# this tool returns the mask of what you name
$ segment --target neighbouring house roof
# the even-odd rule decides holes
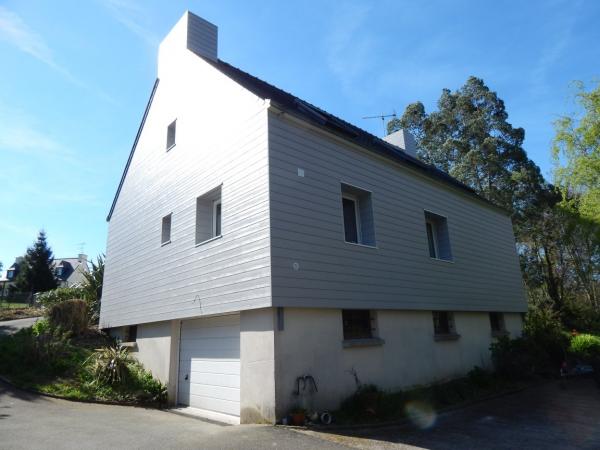
[[[63,267],[63,273],[57,277],[61,282],[65,282],[69,285],[74,285],[83,282],[83,273],[89,272],[89,267],[87,261],[88,260],[76,258],[55,258],[52,264],[52,270],[54,271],[59,267]]]
[[[380,138],[329,113],[285,91],[219,59],[215,60],[210,59],[196,53],[197,56],[258,97],[264,99],[269,99],[274,105],[287,112],[299,117],[308,122],[338,135],[351,142],[382,156],[413,168],[429,177],[436,179],[453,186],[487,204],[509,215],[505,209],[498,206],[481,196],[473,189],[443,171],[412,156]],[[113,212],[127,172],[160,79],[156,79],[154,86],[116,193],[106,221],[109,221]]]

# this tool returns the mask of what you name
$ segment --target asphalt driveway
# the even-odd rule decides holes
[[[160,410],[115,406],[78,403],[38,396],[16,390],[0,382],[0,448],[4,450],[13,449],[159,449],[310,449],[320,448],[334,450],[348,448],[341,445],[321,440],[315,437],[299,434],[287,429],[268,426],[230,426],[215,424]]]
[[[469,407],[423,420],[422,424],[433,425],[420,429],[416,426],[410,426],[331,432],[327,433],[303,432],[309,435],[354,448],[388,450],[423,448],[433,450],[493,449],[504,450],[514,449],[528,450],[600,449],[600,392],[591,379],[574,379],[566,382],[566,389],[562,389],[557,381],[492,400],[481,402]]]
[[[12,334],[18,331],[23,328],[31,327],[40,317],[36,317],[34,318],[29,318],[19,319],[8,321],[0,321],[0,336],[5,335]]]
[[[560,389],[556,382],[533,388],[434,417],[433,426],[422,429],[407,426],[330,432],[298,431],[280,427],[262,426],[226,426],[181,416],[168,412],[149,409],[77,403],[43,397],[16,390],[0,382],[0,448],[5,449],[139,449],[265,449],[346,449],[350,448],[373,449],[429,449],[434,450],[477,449],[600,449],[600,393],[591,380],[570,380],[566,390]]]

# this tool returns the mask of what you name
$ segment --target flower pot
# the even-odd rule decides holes
[[[300,426],[304,425],[305,421],[305,414],[306,413],[303,412],[299,413],[295,413],[291,414],[292,424],[296,426]]]

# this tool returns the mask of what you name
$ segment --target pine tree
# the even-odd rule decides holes
[[[56,279],[52,271],[53,253],[51,249],[48,245],[45,231],[41,230],[35,243],[27,250],[21,271],[20,271],[16,281],[17,286],[21,291],[34,293],[47,291],[57,287]]]

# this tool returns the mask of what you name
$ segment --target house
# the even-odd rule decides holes
[[[158,74],[108,217],[109,226],[101,318],[101,326],[128,343],[143,364],[168,385],[171,402],[196,408],[208,417],[245,423],[276,421],[297,404],[314,410],[333,409],[357,388],[357,380],[390,390],[460,376],[475,367],[490,365],[489,345],[498,334],[519,335],[526,304],[510,216],[448,175],[416,159],[411,136],[403,131],[380,139],[217,58],[217,26],[187,11],[159,47]]]
[[[0,276],[0,299],[9,297],[16,289],[16,280],[18,275],[20,271],[20,268],[23,263],[24,257],[19,257],[15,259],[15,261],[6,271],[5,276]]]
[[[58,287],[76,287],[80,286],[85,282],[85,278],[84,274],[90,272],[87,255],[83,254],[79,254],[76,258],[66,258],[54,259],[52,265],[52,269],[55,275],[57,281]]]

